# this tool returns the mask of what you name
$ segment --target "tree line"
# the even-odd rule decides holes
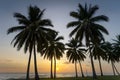
[[[37,62],[36,55],[37,51],[44,59],[49,59],[51,62],[51,68],[50,77],[52,78],[56,78],[56,59],[59,59],[63,57],[63,55],[65,52],[66,50],[66,56],[69,61],[75,64],[75,67],[76,77],[78,77],[77,70],[77,63],[79,62],[82,77],[84,77],[84,75],[82,67],[81,62],[85,60],[86,56],[86,53],[88,53],[90,57],[92,72],[93,76],[93,80],[97,78],[97,77],[94,65],[94,61],[96,58],[99,62],[100,69],[101,73],[101,76],[103,76],[102,66],[101,63],[101,59],[107,61],[111,63],[114,75],[115,75],[115,70],[119,75],[119,72],[116,67],[114,63],[120,61],[120,35],[118,35],[117,34],[116,39],[112,40],[115,42],[113,43],[112,43],[105,41],[105,39],[103,35],[104,34],[108,35],[109,33],[105,27],[102,25],[98,23],[101,21],[109,22],[109,18],[108,17],[104,15],[98,15],[97,17],[95,13],[98,11],[99,7],[97,5],[93,5],[95,6],[85,4],[84,6],[79,3],[78,5],[78,9],[75,11],[70,12],[70,16],[74,18],[75,20],[76,21],[69,22],[66,27],[69,28],[73,28],[73,29],[69,35],[71,39],[70,40],[69,42],[65,44],[60,41],[61,40],[65,39],[64,38],[63,36],[59,36],[57,31],[53,29],[54,25],[52,23],[50,19],[44,19],[44,15],[45,9],[42,10],[36,6],[32,6],[30,5],[28,9],[28,16],[24,16],[23,14],[19,13],[14,13],[14,16],[17,20],[19,24],[18,26],[14,26],[10,28],[7,30],[7,34],[18,32],[15,36],[11,42],[12,45],[17,48],[18,51],[23,47],[25,53],[28,52],[29,52],[29,56],[27,69],[26,76],[26,80],[30,80],[29,74],[31,59],[32,54],[34,57],[34,64],[35,76],[35,80],[39,80],[39,77],[37,67]],[[54,76],[53,73],[53,63],[54,65]],[[84,43],[83,44],[83,39],[86,42]],[[53,62],[54,59],[54,64]]]

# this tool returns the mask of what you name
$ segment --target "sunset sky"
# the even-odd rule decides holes
[[[18,24],[16,20],[13,16],[14,11],[15,12],[19,12],[25,15],[27,15],[28,6],[31,5],[35,5],[39,7],[41,9],[46,9],[44,16],[44,18],[48,18],[52,20],[53,25],[55,26],[54,29],[60,32],[59,36],[60,35],[64,36],[65,40],[62,41],[65,43],[67,43],[69,39],[69,34],[72,29],[67,29],[66,27],[67,23],[75,19],[69,16],[70,11],[76,11],[78,8],[78,3],[81,3],[83,6],[85,3],[94,5],[98,5],[100,9],[98,11],[96,15],[103,14],[109,17],[110,21],[106,23],[104,22],[105,23],[99,22],[107,28],[110,34],[108,35],[110,36],[105,36],[105,39],[108,41],[113,41],[111,40],[116,38],[114,37],[118,34],[120,34],[120,0],[0,0],[0,73],[7,72],[11,73],[20,72],[26,72],[27,63],[28,59],[28,53],[24,54],[23,50],[17,51],[17,49],[12,47],[14,46],[9,44],[13,38],[16,34],[14,33],[9,35],[5,34],[7,33],[7,29],[13,26],[19,25]],[[57,61],[57,72],[60,73],[74,73],[74,64],[68,62],[65,55],[64,56],[61,60]],[[37,57],[38,67],[38,71],[41,73],[48,73],[50,70],[50,61],[48,60],[43,60],[43,59],[38,52]],[[82,64],[85,73],[86,71],[91,73],[91,67],[90,60],[88,57]],[[106,73],[112,73],[111,65],[106,62],[102,62],[103,67],[103,71]],[[100,72],[99,69],[98,61],[95,61],[95,66],[97,74],[98,73]],[[33,59],[32,61],[31,68],[31,72],[34,72]],[[120,64],[116,64],[117,68],[119,68],[118,70],[120,71]],[[81,71],[79,70],[78,70],[79,72]],[[79,64],[78,67],[79,69]]]

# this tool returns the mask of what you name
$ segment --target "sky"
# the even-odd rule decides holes
[[[8,29],[9,28],[14,26],[19,25],[16,20],[13,16],[13,13],[18,12],[23,14],[27,16],[27,12],[28,8],[30,5],[35,6],[35,5],[39,7],[41,9],[46,9],[44,16],[44,18],[50,18],[54,26],[54,29],[60,33],[58,34],[64,36],[65,39],[62,41],[65,43],[67,43],[70,38],[69,37],[69,33],[70,33],[72,29],[67,29],[66,27],[67,23],[74,20],[73,18],[69,16],[69,13],[72,11],[76,11],[78,8],[78,3],[81,3],[83,6],[85,3],[94,5],[98,5],[100,9],[98,11],[96,14],[97,15],[101,14],[105,15],[109,17],[109,22],[99,22],[109,31],[109,35],[107,37],[105,34],[105,39],[108,41],[112,42],[112,39],[115,39],[115,36],[119,34],[120,34],[120,4],[119,6],[120,0],[0,0],[0,73],[7,73],[7,72],[11,73],[22,72],[22,73],[26,72],[27,63],[28,59],[28,53],[25,54],[22,49],[19,51],[10,44],[10,43],[16,34],[17,33],[15,33],[8,35],[6,34]],[[57,73],[74,73],[74,64],[70,63],[68,63],[68,61],[65,55],[64,56],[64,57],[57,61]],[[48,73],[50,70],[50,62],[49,60],[45,60],[41,57],[39,53],[38,52],[37,57],[38,69],[39,73]],[[84,72],[88,72],[91,73],[91,67],[90,60],[88,57],[82,64],[84,71]],[[106,62],[102,61],[103,69],[104,72],[107,73],[112,73],[111,65]],[[100,72],[99,70],[98,61],[95,61],[95,66],[97,74],[98,73]],[[34,72],[33,59],[33,57],[32,56],[31,72]],[[116,64],[117,68],[120,66],[119,64]],[[79,72],[81,72],[80,71],[78,68]],[[119,70],[120,72],[120,69],[118,69]],[[78,67],[79,68],[79,64]]]

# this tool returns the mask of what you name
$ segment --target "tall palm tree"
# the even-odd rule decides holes
[[[43,49],[42,57],[43,55],[45,59],[46,58],[50,60],[51,60],[51,78],[53,78],[52,68],[53,58],[54,60],[54,78],[56,78],[56,59],[61,59],[59,58],[63,57],[63,55],[65,48],[63,43],[59,41],[65,39],[61,36],[58,36],[58,33],[57,33],[53,34],[53,35],[49,41],[48,39],[48,44],[44,46],[46,47]]]
[[[102,77],[103,75],[102,67],[101,62],[101,58],[103,60],[107,60],[107,55],[105,51],[101,48],[102,44],[101,42],[99,45],[93,45],[92,48],[92,52],[94,59],[98,59],[99,63],[100,70],[101,74]]]
[[[75,63],[75,69],[76,77],[78,77],[77,70],[77,61],[79,61],[81,72],[83,78],[84,76],[82,68],[81,61],[83,61],[86,57],[83,52],[86,50],[84,49],[79,48],[81,47],[81,44],[78,42],[80,41],[78,41],[73,38],[72,38],[69,43],[65,44],[68,46],[67,50],[66,54],[67,52],[67,57],[69,60],[69,62]]]
[[[113,51],[115,51],[113,46],[114,45],[109,42],[105,42],[102,46],[102,50],[103,48],[107,54],[107,58],[108,64],[110,61],[112,66],[113,72],[113,74],[116,75],[115,73],[115,69],[114,64],[115,62],[119,61],[118,58],[117,54]]]
[[[50,20],[48,19],[43,19],[43,15],[45,10],[42,10],[40,9],[36,6],[29,6],[28,11],[28,15],[27,17],[20,13],[15,13],[14,16],[17,20],[19,24],[18,26],[15,26],[8,29],[7,34],[13,33],[14,32],[18,32],[14,38],[11,43],[13,43],[15,48],[16,46],[18,51],[19,50],[24,46],[24,50],[25,54],[29,49],[29,58],[27,71],[26,80],[29,80],[29,72],[30,62],[32,53],[33,51],[34,59],[34,64],[35,68],[34,66],[35,72],[35,80],[39,80],[39,77],[37,67],[36,51],[38,48],[40,51],[42,44],[43,46],[43,42],[44,44],[46,40],[47,42],[47,38],[51,36],[50,35],[46,33],[53,32],[55,32],[51,29],[46,27],[50,26],[53,27],[53,26]]]
[[[80,4],[78,5],[79,9],[78,7],[77,11],[70,12],[70,16],[76,19],[76,21],[73,21],[67,24],[67,28],[73,27],[75,29],[70,33],[70,37],[73,36],[81,42],[82,42],[84,36],[85,38],[86,45],[89,49],[90,56],[91,60],[91,64],[93,73],[93,79],[97,78],[94,66],[93,60],[93,56],[91,52],[90,45],[91,43],[95,44],[99,42],[103,39],[104,39],[102,32],[103,33],[108,34],[108,32],[102,25],[98,24],[98,22],[103,21],[108,21],[108,17],[104,15],[95,16],[97,15],[95,15],[96,11],[100,8],[97,5],[93,6],[90,5],[89,8],[86,3],[85,6],[83,6]]]

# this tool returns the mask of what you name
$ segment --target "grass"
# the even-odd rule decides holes
[[[79,77],[81,78],[68,77],[65,77],[61,78],[52,79],[48,78],[40,78],[40,80],[92,80],[92,77],[87,77],[83,78]],[[101,76],[103,77],[98,76],[96,80],[120,80],[120,76]],[[10,80],[26,80],[24,79],[7,79]],[[33,80],[35,79],[30,79]]]

